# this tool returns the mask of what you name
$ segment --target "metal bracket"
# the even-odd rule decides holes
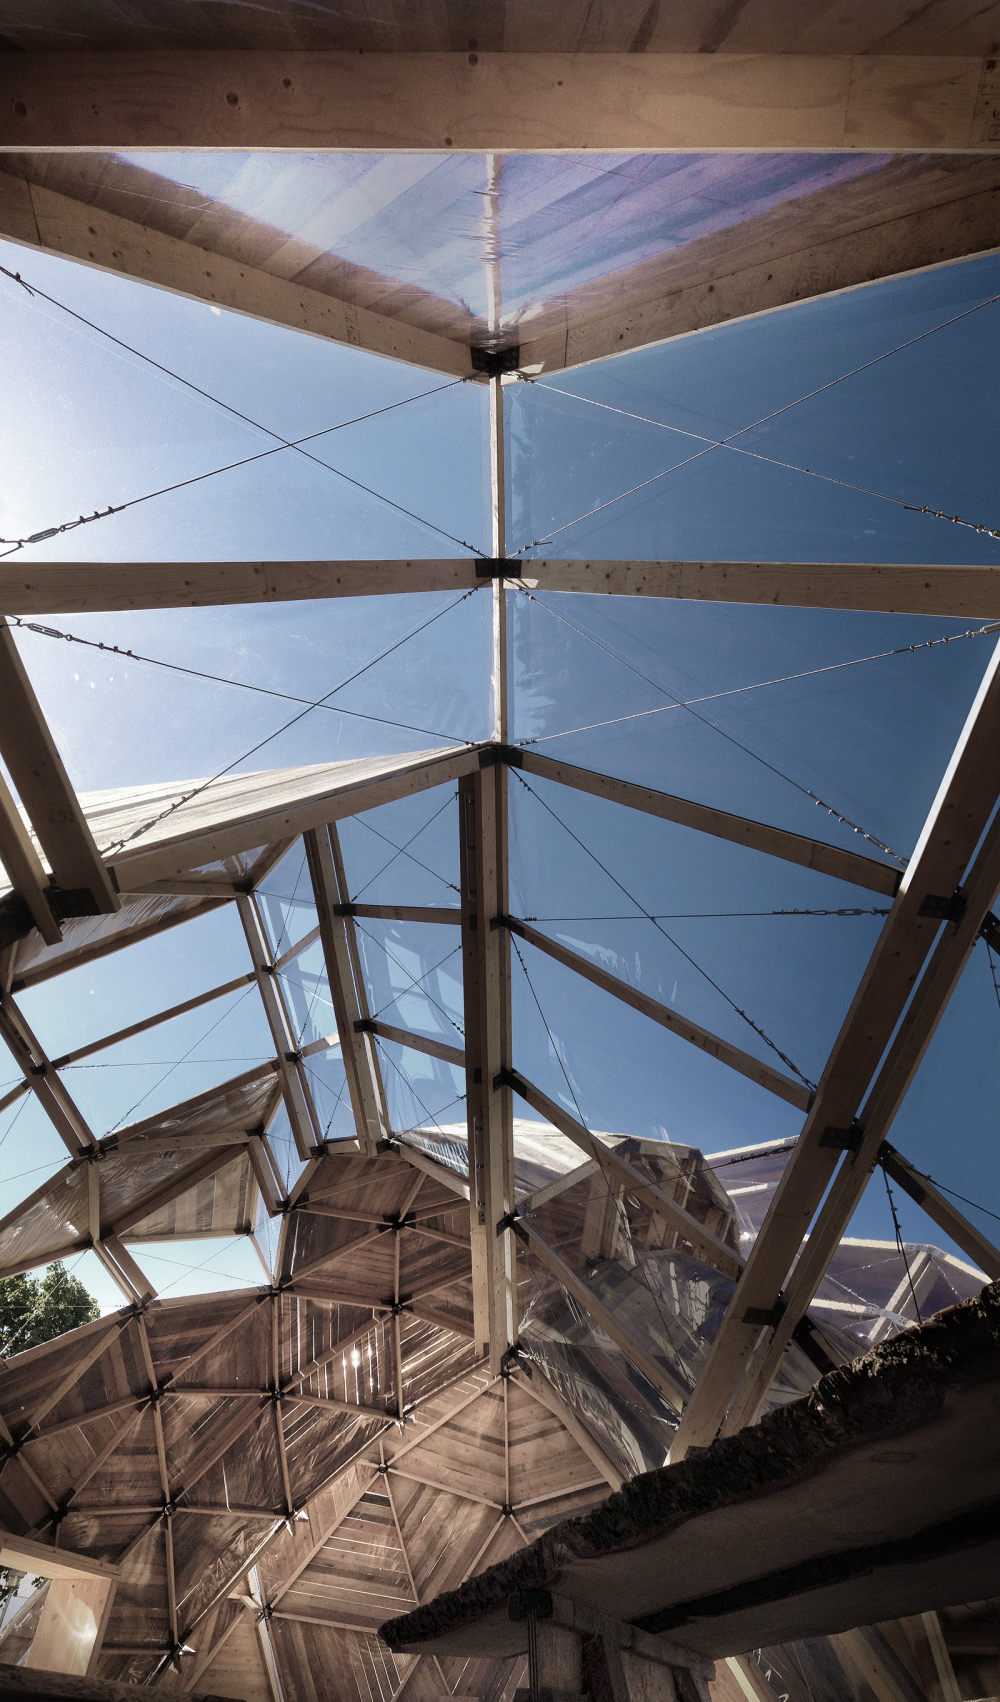
[[[818,1147],[853,1152],[860,1150],[863,1140],[863,1128],[855,1118],[847,1129],[834,1126],[826,1126],[818,1141]]]
[[[520,365],[520,344],[515,344],[506,348],[494,350],[473,346],[470,351],[472,371],[491,378],[499,377],[507,373],[517,373]]]
[[[357,908],[355,904],[347,902],[335,903],[332,907],[334,916],[339,917],[355,917],[357,913]]]
[[[495,1092],[505,1087],[517,1093],[522,1097],[527,1097],[525,1085],[519,1076],[511,1069],[504,1067],[494,1076],[492,1085]]]
[[[518,577],[523,565],[517,558],[478,556],[475,562],[475,578],[486,580],[497,580]]]
[[[760,1328],[774,1327],[781,1321],[786,1309],[785,1301],[779,1299],[772,1308],[750,1307],[745,1310],[742,1316],[742,1322]]]
[[[949,896],[930,894],[926,895],[919,908],[918,915],[924,918],[958,923],[963,919],[968,902],[959,890]]]
[[[479,753],[481,770],[496,766],[499,762],[511,767],[519,768],[523,767],[523,751],[518,747],[496,742],[492,742],[482,746]]]
[[[370,1017],[364,1017],[353,1020],[353,1031],[359,1034],[363,1034],[367,1033],[372,1034],[376,1032],[374,1019]]]

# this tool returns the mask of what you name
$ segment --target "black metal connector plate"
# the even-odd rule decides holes
[[[520,347],[518,343],[503,349],[493,350],[473,346],[470,351],[472,370],[488,377],[499,377],[506,373],[517,373],[520,365]]]

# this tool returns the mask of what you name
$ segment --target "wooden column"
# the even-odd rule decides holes
[[[0,749],[42,849],[49,860],[55,882],[63,889],[89,892],[93,913],[118,911],[121,902],[112,884],[57,749],[6,620],[0,619],[0,699],[3,705],[3,719],[0,725]]]
[[[467,1104],[475,1338],[478,1347],[489,1354],[491,1370],[497,1371],[506,1348],[516,1340],[515,1254],[512,1236],[499,1228],[514,1210],[512,1092],[499,1078],[510,1062],[510,959],[506,929],[490,927],[506,903],[506,773],[499,762],[461,780],[459,790]]]
[[[362,1151],[373,1153],[379,1141],[389,1136],[391,1127],[373,1034],[357,1027],[370,1019],[341,854],[335,829],[330,826],[305,833],[304,838],[329,982],[357,1134]]]

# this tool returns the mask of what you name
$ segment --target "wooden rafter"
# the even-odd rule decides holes
[[[890,897],[897,893],[902,876],[900,870],[877,860],[802,835],[560,761],[527,750],[517,754],[518,768],[568,787],[732,842],[745,848],[773,856]]]
[[[372,1154],[390,1131],[381,1071],[372,1033],[358,1027],[371,1021],[352,918],[343,909],[348,903],[346,880],[335,828],[329,827],[305,833],[305,844],[331,996],[341,1039],[342,1058],[361,1151]]]
[[[673,1034],[723,1063],[793,1106],[805,1111],[811,1102],[812,1090],[805,1082],[798,1081],[695,1023],[678,1012],[615,976],[526,923],[505,916],[503,923],[509,931],[617,999],[648,1017]]]
[[[339,342],[460,379],[472,375],[469,349],[447,337],[422,329],[211,250],[0,170],[0,229],[5,239],[118,274],[123,270],[146,283],[328,341]]]
[[[701,332],[709,327],[749,319],[787,305],[818,298],[997,249],[1000,190],[995,185],[891,218],[876,215],[868,222],[826,231],[825,238],[759,259],[759,248],[748,264],[735,244],[725,263],[712,268],[711,275],[680,287],[667,285],[626,310],[574,320],[567,311],[565,326],[527,339],[520,347],[520,370],[532,375],[572,368],[662,341]]]
[[[306,1159],[320,1138],[320,1127],[308,1080],[304,1069],[297,1037],[294,1033],[283,991],[257,901],[252,895],[240,895],[236,901],[253,964],[253,972],[276,1050],[277,1067],[290,1124],[300,1158]]]
[[[966,867],[996,806],[997,790],[991,757],[1000,734],[1000,652],[993,654],[877,945],[828,1060],[816,1096],[680,1426],[671,1457],[679,1459],[690,1445],[712,1440],[740,1387],[741,1414],[756,1412],[779,1341],[784,1342],[811,1297],[839,1237],[809,1237],[804,1267],[796,1269],[797,1303],[780,1298],[792,1264],[847,1145],[873,1075],[942,927],[927,899],[949,900],[966,878]],[[1000,831],[995,828],[976,862],[976,896],[953,932],[945,934],[936,951],[937,972],[923,980],[880,1077],[882,1093],[873,1092],[864,1110],[862,1142],[845,1157],[838,1187],[824,1205],[824,1230],[842,1220],[850,1198],[859,1196],[891,1117],[907,1088],[994,895]],[[759,1373],[746,1377],[747,1360],[757,1347]]]
[[[62,890],[87,893],[93,912],[111,913],[120,909],[120,901],[94,841],[19,654],[10,626],[0,617],[0,688],[4,711],[0,737],[0,750],[39,842],[49,862],[54,880]]]

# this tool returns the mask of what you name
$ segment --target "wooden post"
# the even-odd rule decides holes
[[[502,910],[506,895],[505,770],[496,763],[460,781],[459,796],[466,1051],[466,1077],[475,1331],[477,1346],[489,1355],[491,1371],[497,1372],[506,1349],[516,1338],[515,1257],[512,1237],[499,1228],[514,1212],[513,1121],[511,1091],[500,1079],[510,1060],[510,969],[506,930],[491,928],[491,922]]]
[[[305,1160],[320,1138],[318,1120],[280,984],[274,972],[274,962],[255,897],[240,894],[236,900],[252,959],[255,976],[274,1044],[286,1108],[299,1156]]]
[[[379,1141],[388,1137],[391,1128],[373,1035],[356,1027],[370,1019],[352,922],[345,912],[348,897],[344,870],[335,829],[330,826],[305,833],[304,837],[331,996],[334,1005],[345,1073],[361,1150],[373,1154]]]

